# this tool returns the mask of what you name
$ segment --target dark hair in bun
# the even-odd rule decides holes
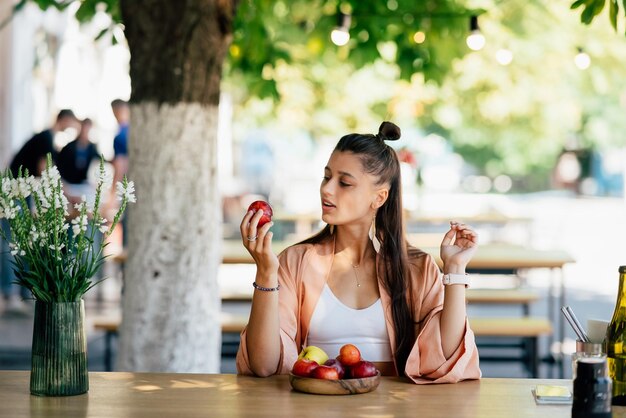
[[[391,122],[385,121],[379,126],[379,131],[377,136],[383,140],[388,140],[393,141],[398,140],[401,136],[401,131],[399,127]]]
[[[403,375],[407,359],[415,341],[415,325],[417,319],[413,318],[406,295],[411,293],[411,283],[408,277],[408,249],[404,232],[402,208],[400,166],[396,151],[384,141],[391,140],[398,140],[401,135],[400,127],[386,120],[380,126],[378,135],[353,133],[343,136],[336,145],[334,152],[350,152],[360,159],[364,172],[375,176],[377,185],[389,185],[387,201],[376,212],[375,221],[376,237],[381,244],[379,254],[383,261],[384,274],[381,278],[384,286],[392,298],[391,308],[395,332],[395,358],[399,374]],[[320,233],[302,242],[304,243],[319,243],[333,236],[328,224]],[[417,250],[412,248],[413,256]]]

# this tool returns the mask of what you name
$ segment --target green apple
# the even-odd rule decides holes
[[[302,359],[302,358],[315,361],[321,365],[325,363],[329,358],[327,354],[320,348],[315,346],[308,346],[304,347],[298,356],[298,359]]]

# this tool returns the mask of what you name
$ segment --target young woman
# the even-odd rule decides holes
[[[262,376],[288,373],[302,348],[311,344],[323,348],[332,359],[343,344],[350,343],[358,346],[364,359],[374,362],[384,375],[407,376],[416,383],[446,383],[481,377],[474,336],[466,320],[465,288],[468,283],[465,268],[476,250],[478,238],[473,229],[465,224],[452,222],[442,241],[440,252],[443,263],[443,276],[432,257],[406,243],[403,227],[399,162],[396,153],[385,141],[400,139],[400,128],[389,122],[383,122],[377,134],[349,134],[340,139],[329,159],[320,188],[322,220],[328,224],[319,234],[286,249],[277,257],[272,251],[271,222],[257,229],[262,212],[246,213],[240,226],[243,243],[254,259],[257,267],[250,319],[242,334],[237,359],[238,373]]]

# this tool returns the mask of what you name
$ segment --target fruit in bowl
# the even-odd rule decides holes
[[[289,380],[291,387],[296,391],[306,393],[324,395],[345,395],[365,393],[373,391],[377,388],[380,382],[380,371],[374,376],[357,379],[346,379],[330,380],[325,378],[305,377],[300,376],[290,373]],[[329,367],[334,373],[336,370],[329,366],[320,366],[312,372],[314,373],[319,369]]]
[[[320,365],[313,370],[310,376],[317,379],[334,380],[339,380],[339,374],[336,368],[329,366],[325,365]]]
[[[350,376],[353,378],[365,378],[375,376],[378,372],[378,371],[374,364],[368,361],[362,360],[356,364],[350,367]]]
[[[338,359],[328,359],[324,364],[325,366],[329,366],[334,368],[336,369],[338,373],[339,379],[343,379],[345,375],[345,368]]]
[[[263,213],[257,224],[257,228],[260,228],[267,223],[270,222],[273,215],[273,211],[270,205],[266,201],[258,200],[251,203],[248,208],[248,211],[253,211],[255,214],[259,210],[263,210]]]
[[[351,344],[346,344],[340,350],[340,354],[334,359],[328,359],[323,363],[314,365],[312,369],[307,369],[315,361],[304,357],[311,356],[323,359],[320,352],[326,354],[321,348],[313,346],[305,347],[300,354],[299,359],[295,362],[289,377],[290,383],[294,390],[307,393],[330,395],[339,395],[365,393],[375,390],[378,386],[381,375],[373,363],[362,359],[360,352],[357,347]],[[341,359],[346,360],[348,364],[343,363]]]
[[[361,359],[361,354],[359,349],[355,345],[351,344],[344,344],[340,349],[339,354],[336,358],[345,366],[349,367],[357,364]]]
[[[312,360],[302,358],[297,360],[294,364],[291,372],[295,375],[304,377],[308,377],[312,375],[312,373],[315,369],[319,367],[318,363]]]
[[[326,352],[320,348],[316,346],[307,346],[302,349],[298,356],[298,360],[303,358],[315,361],[320,365],[322,365],[328,360],[328,356]]]

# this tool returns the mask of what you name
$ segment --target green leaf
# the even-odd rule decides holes
[[[76,12],[75,16],[78,21],[82,23],[90,20],[96,13],[96,7],[99,1],[89,0],[82,1],[80,6]]]
[[[591,23],[595,15],[594,14],[594,9],[595,11],[594,5],[587,5],[583,12],[581,14],[581,22],[587,25]]]
[[[14,13],[20,11],[26,4],[28,0],[21,0],[13,7],[13,11]]]
[[[577,0],[571,5],[570,9],[575,9],[581,6],[586,3],[586,0]]]
[[[99,32],[99,33],[95,38],[96,41],[102,38],[110,29],[110,27],[108,27]]]
[[[618,5],[617,0],[610,0],[609,6],[609,19],[612,26],[614,30],[617,30],[617,25]]]
[[[603,9],[605,5],[605,0],[596,0],[594,5],[593,12],[594,17],[600,14]],[[610,1],[612,0],[608,0]]]

